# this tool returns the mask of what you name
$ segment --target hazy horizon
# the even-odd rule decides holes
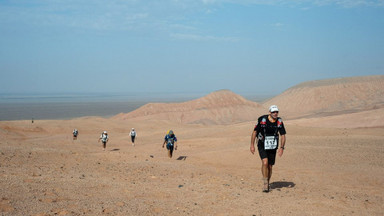
[[[27,120],[36,119],[34,120],[50,119],[54,120],[61,119],[69,119],[88,116],[110,117],[117,114],[130,112],[148,103],[178,103],[197,99],[207,94],[175,93],[100,93],[58,93],[36,94],[30,93],[22,94],[0,94],[0,121]],[[254,95],[240,95],[251,101],[260,102],[269,97],[265,96],[253,94]]]

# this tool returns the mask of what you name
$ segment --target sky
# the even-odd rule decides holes
[[[0,0],[0,94],[25,93],[76,93],[107,92],[132,93],[146,92],[163,93],[207,93],[222,89],[228,89],[240,94],[278,94],[293,86],[306,81],[355,76],[384,75],[384,0],[179,0],[31,0]]]

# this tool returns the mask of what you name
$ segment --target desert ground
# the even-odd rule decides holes
[[[251,134],[255,124],[255,119],[236,121],[230,116],[239,115],[236,108],[244,111],[246,105],[256,112],[267,114],[266,106],[242,101],[243,107],[235,102],[228,102],[230,108],[221,111],[206,104],[190,111],[191,104],[167,114],[145,112],[139,117],[140,110],[132,114],[121,114],[111,118],[87,117],[64,120],[0,121],[0,215],[190,215],[384,215],[384,121],[383,108],[377,104],[370,110],[360,111],[355,109],[344,113],[325,113],[308,116],[309,110],[300,119],[291,109],[292,117],[286,114],[282,105],[280,115],[287,116],[284,121],[287,132],[286,148],[282,157],[277,157],[271,181],[271,192],[262,193],[261,164],[258,154],[252,155],[249,150]],[[170,159],[162,145],[165,134],[171,128],[178,138],[178,148]],[[110,138],[105,152],[97,139],[104,130],[108,131]],[[138,134],[135,147],[131,145],[129,131],[134,126]],[[187,113],[182,118],[172,121],[166,118],[174,117],[181,112]],[[79,131],[78,140],[72,140],[72,131],[76,127]],[[192,113],[205,118],[200,121]],[[208,104],[217,104],[213,99]],[[201,100],[196,104],[205,102]]]
[[[278,156],[271,181],[271,193],[261,193],[262,186],[259,155],[251,155],[249,150],[250,138],[254,122],[249,122],[231,125],[215,125],[211,126],[171,124],[159,121],[146,122],[122,121],[91,117],[71,120],[54,121],[50,120],[32,122],[28,121],[1,122],[0,171],[1,198],[0,211],[2,215],[379,215],[383,215],[384,177],[384,128],[312,128],[296,126],[286,122],[287,138],[286,149],[282,157]],[[168,129],[173,129],[179,140],[179,147],[172,158],[168,158],[166,150],[161,147],[164,135]],[[103,130],[108,130],[110,137],[106,151],[102,151],[102,144],[97,142],[99,135]],[[136,145],[132,146],[128,134],[130,127],[135,127],[138,132]],[[80,130],[78,140],[72,141],[71,132],[76,127]]]

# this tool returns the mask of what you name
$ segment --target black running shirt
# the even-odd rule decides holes
[[[281,118],[279,118],[273,123],[269,121],[268,116],[269,115],[264,115],[260,117],[259,116],[257,124],[255,126],[254,130],[257,131],[258,143],[258,145],[263,145],[265,136],[275,136],[278,141],[279,135],[277,134],[284,135],[286,134],[286,132],[283,122]]]

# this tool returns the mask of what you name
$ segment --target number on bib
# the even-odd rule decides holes
[[[269,150],[278,148],[277,147],[277,139],[273,136],[266,136],[264,142],[264,149]]]

